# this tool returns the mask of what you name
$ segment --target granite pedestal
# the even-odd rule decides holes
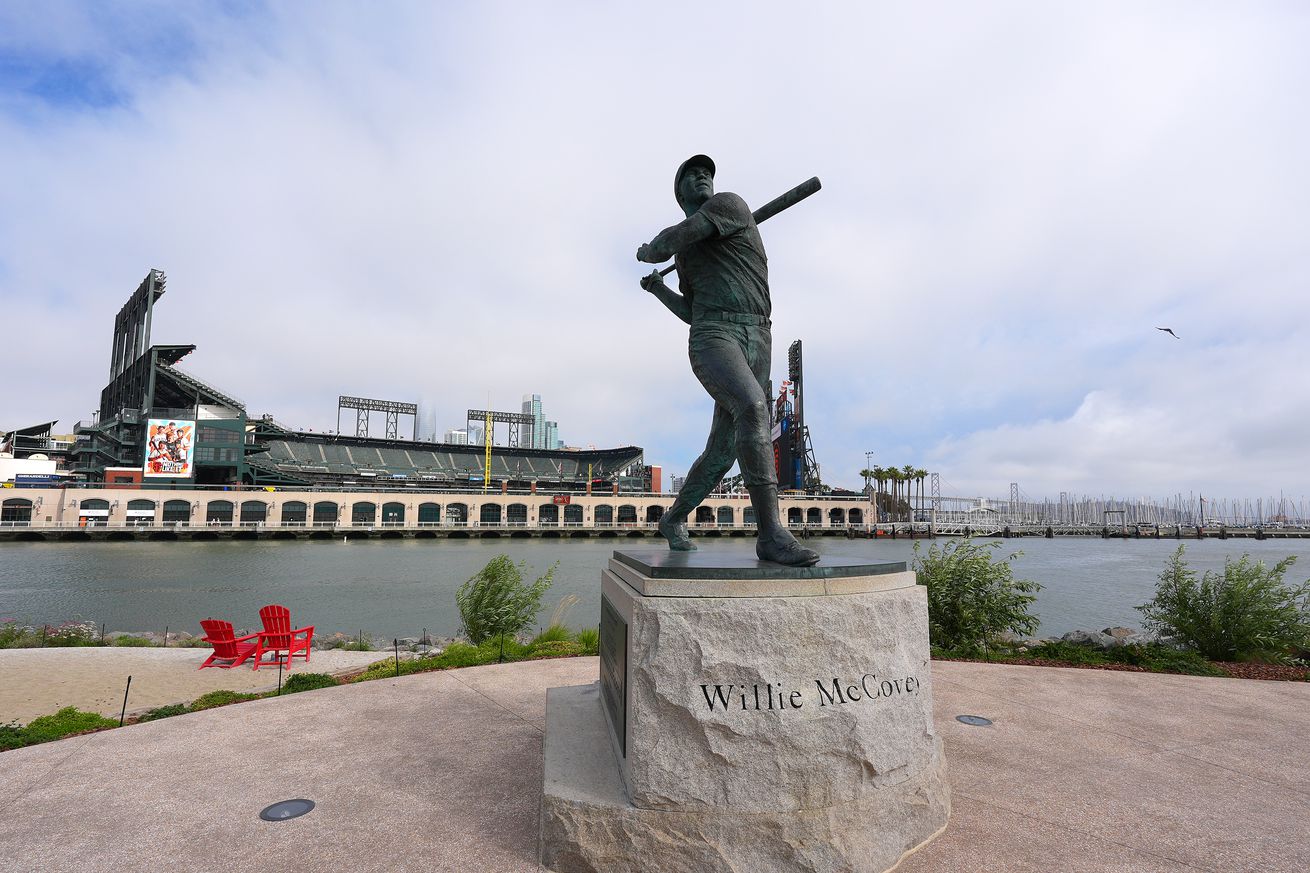
[[[925,592],[902,564],[875,564],[825,559],[812,568],[789,568],[758,561],[747,551],[680,552],[617,551],[602,574],[601,681],[595,685],[550,690],[547,705],[541,851],[544,867],[558,871],[886,871],[943,829],[950,814],[941,742],[933,727]]]

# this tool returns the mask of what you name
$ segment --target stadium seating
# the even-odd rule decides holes
[[[485,454],[482,446],[440,444],[291,432],[260,441],[246,457],[251,467],[268,475],[284,475],[306,484],[328,485],[352,483],[354,488],[370,483],[381,485],[383,480],[396,485],[429,483],[446,487],[465,485],[482,477]],[[494,479],[525,485],[535,482],[544,487],[584,488],[589,468],[593,479],[611,481],[644,461],[640,447],[577,451],[532,450],[494,446],[490,475]]]

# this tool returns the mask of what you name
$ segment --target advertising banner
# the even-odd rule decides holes
[[[196,426],[194,420],[158,419],[148,419],[146,454],[144,477],[167,478],[191,478],[194,473],[193,457]]]

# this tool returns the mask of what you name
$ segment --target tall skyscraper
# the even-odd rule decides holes
[[[543,442],[540,448],[544,448],[555,449],[563,447],[563,443],[558,437],[558,426],[556,421],[544,421],[544,429]]]
[[[547,427],[542,408],[541,396],[536,394],[524,394],[522,401],[522,413],[533,417],[532,441],[530,447],[539,449],[554,448],[553,442],[548,442],[546,431]]]

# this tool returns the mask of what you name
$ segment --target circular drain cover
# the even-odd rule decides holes
[[[304,799],[293,799],[272,804],[261,811],[259,817],[266,821],[282,821],[292,819],[305,814],[314,809],[315,804],[312,800]]]
[[[976,726],[990,726],[994,723],[989,719],[981,716],[973,715],[957,715],[956,720],[967,725]]]

